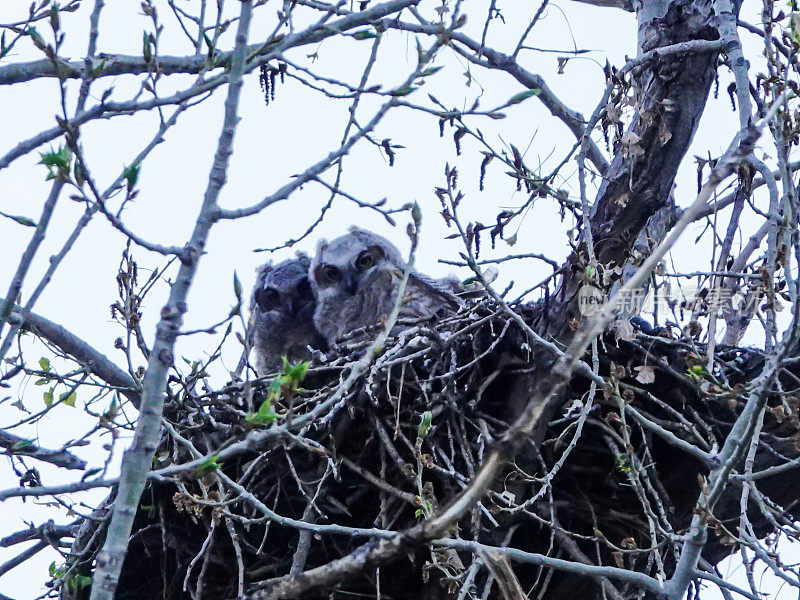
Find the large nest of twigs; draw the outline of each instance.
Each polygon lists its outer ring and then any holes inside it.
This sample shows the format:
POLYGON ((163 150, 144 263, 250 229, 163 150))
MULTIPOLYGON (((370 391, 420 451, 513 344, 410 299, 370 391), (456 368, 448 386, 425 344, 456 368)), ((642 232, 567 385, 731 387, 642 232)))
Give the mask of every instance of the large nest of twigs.
MULTIPOLYGON (((241 586, 251 592, 271 580, 334 561, 367 542, 372 531, 402 531, 434 512, 468 484, 491 446, 525 405, 532 384, 550 364, 507 313, 483 299, 464 312, 438 323, 412 323, 369 361, 362 360, 369 343, 354 335, 324 362, 316 361, 295 393, 288 384, 276 394, 270 381, 234 382, 218 392, 171 384, 164 414, 174 431, 164 431, 155 469, 220 452, 224 458, 150 482, 141 501, 117 599, 236 598, 241 586), (250 422, 272 389, 276 418, 268 427, 250 422), (247 450, 226 457, 224 449, 257 431, 268 438, 247 450), (302 533, 297 520, 319 527, 302 533), (354 377, 355 364, 369 366, 354 377)), ((700 365, 691 340, 674 339, 666 330, 607 334, 599 343, 599 373, 606 383, 593 389, 586 377, 574 376, 543 438, 530 440, 482 502, 450 532, 449 536, 582 562, 627 568, 651 574, 672 569, 678 534, 687 528, 703 482, 704 466, 674 440, 712 451, 727 434, 743 402, 742 391, 764 364, 757 351, 728 348, 719 349, 720 372, 708 373, 700 365), (644 428, 637 414, 652 424, 644 428)), ((426 546, 410 549, 404 559, 320 592, 323 597, 439 598, 478 597, 502 598, 507 585, 501 568, 482 568, 472 553, 426 546)), ((512 574, 533 598, 599 598, 598 581, 515 561, 512 574)), ((797 456, 798 406, 786 392, 771 401, 761 441, 770 451, 758 453, 759 461, 797 456)), ((713 564, 736 548, 723 518, 712 529, 705 556, 713 564)), ((105 530, 90 525, 78 537, 81 569, 88 572, 105 530)), ((786 477, 761 480, 760 490, 779 501, 786 477)), ((739 517, 737 496, 723 501, 719 514, 739 517)), ((641 597, 640 591, 616 583, 624 597, 641 597)), ((797 388, 797 379, 785 371, 784 391, 797 388)), ((518 309, 528 323, 536 321, 533 308, 518 309)), ((771 525, 753 515, 753 521, 764 535, 771 525)))

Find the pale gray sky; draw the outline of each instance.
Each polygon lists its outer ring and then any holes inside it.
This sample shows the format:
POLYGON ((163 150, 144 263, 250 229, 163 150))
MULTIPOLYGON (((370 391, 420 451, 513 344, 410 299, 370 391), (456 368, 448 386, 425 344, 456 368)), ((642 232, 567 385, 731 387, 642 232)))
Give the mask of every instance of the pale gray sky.
MULTIPOLYGON (((345 160, 342 189, 368 203, 385 198, 392 207, 417 199, 423 210, 423 237, 417 261, 418 270, 439 276, 455 271, 437 262, 441 258, 458 259, 459 242, 442 240, 447 233, 432 188, 442 184, 445 161, 458 166, 464 191, 463 218, 492 223, 499 208, 523 203, 497 160, 488 167, 485 192, 478 192, 479 147, 465 137, 461 156, 456 156, 450 127, 440 139, 436 119, 408 109, 398 109, 382 122, 374 135, 402 145, 393 168, 375 146, 361 142, 345 160)), ((339 145, 350 101, 326 99, 289 79, 278 87, 276 100, 266 107, 255 72, 245 79, 234 155, 221 202, 227 207, 246 206, 269 194, 339 145)), ((183 245, 194 225, 221 125, 223 91, 218 90, 212 99, 186 113, 141 169, 139 198, 124 211, 125 224, 147 240, 167 245, 183 245)), ((631 14, 564 1, 551 2, 530 43, 540 48, 593 50, 569 62, 561 75, 557 73, 557 54, 523 50, 519 60, 530 70, 541 74, 564 103, 588 117, 603 92, 605 60, 619 66, 636 53, 635 19, 631 14)), ((248 289, 256 268, 268 255, 252 251, 299 235, 316 217, 328 194, 318 185, 309 184, 289 200, 245 220, 222 223, 215 228, 190 295, 186 327, 193 330, 223 319, 234 302, 232 281, 234 269, 248 289)), ((122 329, 111 321, 109 307, 116 299, 115 277, 125 240, 102 218, 97 216, 77 244, 36 306, 37 312, 66 326, 122 365, 125 357, 112 345, 122 329)), ((529 167, 542 163, 544 172, 556 165, 575 138, 533 98, 506 110, 506 120, 470 119, 493 145, 512 144, 523 150, 529 167)), ((81 132, 91 170, 104 188, 147 142, 157 126, 156 114, 142 114, 89 123, 81 132)), ((435 65, 448 65, 408 100, 423 102, 427 91, 449 106, 467 109, 478 96, 484 109, 499 105, 521 90, 509 76, 471 68, 471 83, 466 75, 467 63, 447 48, 438 54, 435 65)), ((1 88, 1 155, 21 140, 53 125, 58 108, 57 83, 49 79, 1 88)), ((513 250, 501 241, 494 252, 485 244, 484 257, 539 251, 560 260, 567 253, 565 230, 574 225, 569 217, 562 224, 550 200, 534 205, 522 223, 513 250)), ((34 151, 0 172, 0 211, 37 218, 50 185, 34 151)), ((301 47, 287 56, 321 73, 357 84, 372 41, 329 40, 315 48, 301 47), (312 64, 306 55, 316 51, 319 58, 312 64)), ((150 30, 150 21, 138 13, 139 2, 108 1, 102 16, 99 50, 107 53, 141 54, 142 30, 150 30)), ((717 156, 726 148, 738 125, 725 90, 731 77, 721 68, 719 100, 711 100, 689 155, 717 156)), ((319 236, 336 237, 350 222, 374 229, 407 249, 404 214, 393 230, 380 216, 338 198, 317 232, 297 247, 312 253, 319 236)), ((391 32, 382 44, 372 82, 398 85, 416 64, 416 50, 411 37, 391 32)), ((59 249, 84 209, 64 194, 26 283, 22 297, 30 292, 47 266, 48 257, 59 249)), ((61 405, 35 427, 15 429, 19 435, 38 436, 44 445, 54 447, 81 434, 88 422, 81 412, 61 405)), ((60 508, 44 502, 9 500, 0 509, 0 536, 51 517, 61 524, 69 519, 60 508)), ((0 591, 18 600, 29 600, 40 594, 55 552, 42 552, 25 568, 0 579, 0 591)), ((486 44, 507 51, 534 11, 527 2, 498 1, 507 24, 492 23, 486 44)), ((0 293, 4 294, 31 231, 0 217, 0 243, 5 259, 0 262, 0 293)), ((695 243, 701 224, 690 230, 672 256, 680 269, 693 270, 708 267, 707 241, 695 243)), ((63 18, 67 39, 62 55, 79 58, 85 51, 90 1, 77 12, 63 18)), ((521 290, 549 273, 540 263, 526 261, 502 265, 499 289, 513 278, 521 290)), ((165 6, 159 6, 165 28, 160 53, 193 54, 165 6)), ((113 86, 113 99, 126 99, 138 86, 136 77, 106 77, 93 84, 90 106, 104 90, 113 86)), ((676 199, 684 207, 695 198, 696 176, 692 159, 688 157, 677 182, 676 199)), ((150 340, 168 288, 162 282, 148 298, 142 325, 150 340)), ((209 336, 200 335, 181 340, 176 356, 200 359, 217 343, 209 336)), ((5 390, 33 411, 42 408, 42 389, 29 381, 19 389, 5 390)), ((466 0, 465 10, 477 16, 466 24, 466 32, 479 39, 489 1, 466 0)), ((0 5, 0 23, 24 17, 29 3, 11 0, 0 5)), ((163 258, 136 247, 133 253, 143 271, 162 266, 163 258)), ((561 185, 578 198, 574 160, 563 168, 561 185)), ((7 402, 0 404, 0 422, 8 424, 25 416, 7 402)), ((266 38, 275 22, 254 21, 250 43, 266 38)), ((72 480, 73 474, 41 466, 47 484, 72 480)), ((0 64, 40 57, 24 43, 0 64)), ((75 450, 94 465, 105 458, 97 446, 75 450)), ((164 77, 162 93, 187 85, 192 78, 164 77)), ((0 465, 0 488, 16 485, 8 465, 0 465)), ((365 97, 358 111, 365 122, 378 103, 365 97)), ((224 359, 231 369, 238 358, 236 345, 228 345, 224 359)), ((76 496, 91 504, 105 496, 105 491, 76 496)), ((0 563, 21 551, 0 549, 0 563)), ((745 7, 757 21, 756 4, 745 7)), ((745 220, 741 237, 752 234, 745 220)), ((747 48, 758 48, 757 42, 745 40, 747 48)), ((69 85, 73 105, 77 86, 69 85)), ((767 142, 764 153, 775 154, 767 142)), ((293 254, 285 249, 276 258, 293 254)))

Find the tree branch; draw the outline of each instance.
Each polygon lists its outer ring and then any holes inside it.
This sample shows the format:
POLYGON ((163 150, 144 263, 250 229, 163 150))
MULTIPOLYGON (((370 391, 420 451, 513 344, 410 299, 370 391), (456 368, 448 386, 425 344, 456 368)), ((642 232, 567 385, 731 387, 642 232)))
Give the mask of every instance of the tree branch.
MULTIPOLYGON (((353 28, 369 24, 376 20, 398 12, 404 8, 415 4, 420 0, 391 0, 359 12, 355 12, 318 28, 312 28, 288 35, 279 35, 265 42, 246 46, 245 53, 248 61, 255 57, 269 55, 277 50, 281 52, 296 47, 315 43, 353 28)), ((95 79, 112 76, 146 74, 157 68, 163 75, 178 74, 196 74, 216 68, 230 68, 235 50, 218 53, 210 65, 207 57, 202 55, 180 56, 158 56, 147 62, 143 57, 117 54, 98 54, 96 58, 105 62, 100 72, 95 75, 95 79)), ((58 69, 49 58, 36 61, 18 63, 0 67, 0 85, 10 85, 42 78, 81 79, 84 75, 85 59, 60 60, 58 69)))
POLYGON ((143 386, 141 410, 133 443, 124 455, 118 492, 106 538, 102 548, 98 554, 90 600, 113 600, 118 583, 134 519, 158 443, 167 377, 173 362, 174 345, 181 328, 183 315, 188 309, 186 302, 189 290, 199 267, 199 262, 213 224, 219 193, 225 183, 237 124, 239 102, 245 68, 247 40, 252 13, 252 0, 242 0, 239 20, 228 78, 228 87, 223 124, 201 209, 194 230, 186 248, 191 251, 185 255, 166 304, 162 310, 143 386))
POLYGON ((634 12, 633 2, 630 0, 572 0, 576 2, 583 3, 605 8, 616 8, 624 10, 628 12, 634 12))
POLYGON ((20 437, 4 431, 0 431, 0 447, 5 448, 10 456, 24 456, 47 462, 66 469, 81 470, 86 467, 86 462, 64 449, 58 450, 51 450, 42 448, 30 440, 20 437))

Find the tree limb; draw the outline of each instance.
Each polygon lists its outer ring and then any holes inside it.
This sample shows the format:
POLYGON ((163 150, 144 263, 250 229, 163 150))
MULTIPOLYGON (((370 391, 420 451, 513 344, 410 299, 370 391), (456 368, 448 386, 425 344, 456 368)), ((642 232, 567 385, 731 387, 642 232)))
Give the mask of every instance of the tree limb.
MULTIPOLYGON (((248 59, 269 54, 277 50, 284 51, 294 47, 316 43, 350 29, 368 24, 415 4, 419 0, 391 0, 359 12, 355 12, 316 29, 312 28, 285 36, 281 35, 262 43, 247 45, 245 55, 248 59)), ((210 65, 207 57, 202 55, 180 56, 158 56, 147 62, 143 57, 117 54, 97 54, 98 60, 105 61, 101 70, 95 75, 95 79, 128 74, 133 75, 148 73, 157 68, 162 74, 195 74, 215 68, 230 68, 234 51, 225 51, 217 54, 210 65)), ((60 60, 58 70, 49 58, 36 61, 17 63, 0 67, 0 85, 10 85, 42 78, 53 78, 80 79, 84 75, 86 63, 84 59, 60 60)))
POLYGON ((10 456, 25 456, 49 463, 66 469, 81 470, 86 467, 86 462, 64 449, 58 450, 51 450, 42 448, 30 440, 20 437, 4 431, 0 431, 0 447, 5 448, 10 456))

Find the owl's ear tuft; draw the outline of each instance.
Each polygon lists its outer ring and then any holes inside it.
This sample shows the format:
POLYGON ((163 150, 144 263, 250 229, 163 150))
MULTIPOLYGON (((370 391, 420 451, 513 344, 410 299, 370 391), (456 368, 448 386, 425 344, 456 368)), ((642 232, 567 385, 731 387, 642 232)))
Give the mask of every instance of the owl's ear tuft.
POLYGON ((299 262, 303 268, 308 269, 311 263, 311 259, 308 254, 302 251, 296 251, 296 257, 299 262))
POLYGON ((268 261, 268 262, 256 268, 256 287, 262 286, 265 282, 266 278, 273 269, 272 261, 268 261))
POLYGON ((356 225, 351 225, 347 231, 360 239, 365 240, 374 239, 374 237, 378 235, 369 230, 360 227, 356 225))
POLYGON ((354 236, 358 240, 366 244, 368 244, 374 240, 377 235, 370 231, 362 228, 355 225, 351 225, 348 230, 350 234, 354 236))

